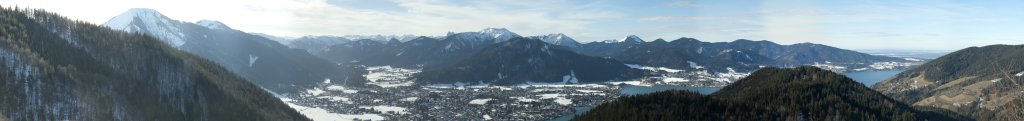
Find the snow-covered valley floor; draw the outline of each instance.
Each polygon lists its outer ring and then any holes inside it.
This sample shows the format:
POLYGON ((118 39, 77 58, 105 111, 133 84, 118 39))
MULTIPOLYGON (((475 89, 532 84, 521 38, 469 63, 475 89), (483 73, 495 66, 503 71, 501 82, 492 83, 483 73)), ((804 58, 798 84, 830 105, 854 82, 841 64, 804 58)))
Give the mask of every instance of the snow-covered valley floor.
POLYGON ((281 99, 302 113, 318 121, 349 120, 357 119, 364 120, 479 120, 483 119, 502 120, 546 120, 574 112, 574 107, 590 107, 610 100, 619 96, 619 86, 607 84, 580 84, 576 85, 548 85, 526 86, 471 86, 449 87, 421 86, 379 87, 359 88, 347 87, 343 90, 310 90, 301 94, 284 95, 281 99), (349 93, 344 90, 356 90, 356 93, 349 93))

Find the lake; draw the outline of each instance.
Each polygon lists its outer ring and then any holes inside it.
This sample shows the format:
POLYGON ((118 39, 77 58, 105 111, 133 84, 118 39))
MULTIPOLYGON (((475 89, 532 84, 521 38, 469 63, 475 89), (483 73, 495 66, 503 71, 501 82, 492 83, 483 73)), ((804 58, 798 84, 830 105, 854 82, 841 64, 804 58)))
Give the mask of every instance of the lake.
MULTIPOLYGON (((675 85, 667 85, 645 86, 623 85, 620 90, 620 94, 625 95, 631 95, 644 94, 668 90, 684 90, 695 91, 700 93, 706 95, 713 93, 721 89, 721 87, 698 87, 675 85)), ((856 72, 842 73, 846 76, 869 87, 874 84, 885 80, 903 71, 904 70, 894 70, 890 71, 876 71, 856 72)), ((572 114, 565 115, 551 120, 554 121, 567 121, 571 119, 576 115, 582 114, 589 110, 592 107, 575 107, 575 112, 572 114)))
POLYGON ((890 71, 876 71, 858 72, 854 72, 844 73, 844 75, 848 77, 869 87, 870 87, 876 83, 883 81, 890 78, 903 71, 904 70, 894 70, 890 71))

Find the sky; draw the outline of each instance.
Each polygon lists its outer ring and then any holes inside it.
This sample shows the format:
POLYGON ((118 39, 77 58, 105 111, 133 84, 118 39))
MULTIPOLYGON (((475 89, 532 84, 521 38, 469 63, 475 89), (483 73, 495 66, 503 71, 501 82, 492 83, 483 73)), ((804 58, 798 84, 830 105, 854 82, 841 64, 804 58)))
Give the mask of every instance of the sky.
POLYGON ((563 33, 581 42, 588 42, 622 38, 628 35, 637 35, 646 40, 661 38, 671 41, 683 37, 712 42, 727 42, 739 39, 767 40, 783 44, 791 44, 809 42, 829 45, 847 49, 868 50, 882 49, 897 50, 955 50, 967 47, 997 44, 1024 44, 1024 6, 1024 1, 1016 0, 847 0, 776 0, 768 1, 746 0, 0 0, 0 5, 39 8, 58 13, 71 18, 100 24, 131 8, 152 8, 173 19, 192 22, 204 19, 216 20, 243 31, 295 37, 310 35, 372 35, 376 34, 393 35, 407 34, 436 36, 451 32, 479 31, 485 28, 505 28, 524 36, 563 33))

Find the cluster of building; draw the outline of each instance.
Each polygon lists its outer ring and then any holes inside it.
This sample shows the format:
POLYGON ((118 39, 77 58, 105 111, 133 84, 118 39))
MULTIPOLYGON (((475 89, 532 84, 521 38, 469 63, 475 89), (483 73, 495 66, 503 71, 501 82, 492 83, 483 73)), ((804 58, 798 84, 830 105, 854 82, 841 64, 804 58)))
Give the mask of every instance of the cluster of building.
MULTIPOLYGON (((363 87, 348 87, 344 89, 327 90, 314 94, 302 94, 287 96, 292 104, 307 107, 314 107, 341 115, 381 116, 388 120, 524 120, 548 120, 561 116, 574 113, 577 107, 592 107, 619 97, 619 87, 611 84, 578 84, 576 85, 532 85, 510 86, 419 86, 381 87, 377 86, 363 87)), ((375 119, 373 118, 356 118, 351 119, 375 119)))

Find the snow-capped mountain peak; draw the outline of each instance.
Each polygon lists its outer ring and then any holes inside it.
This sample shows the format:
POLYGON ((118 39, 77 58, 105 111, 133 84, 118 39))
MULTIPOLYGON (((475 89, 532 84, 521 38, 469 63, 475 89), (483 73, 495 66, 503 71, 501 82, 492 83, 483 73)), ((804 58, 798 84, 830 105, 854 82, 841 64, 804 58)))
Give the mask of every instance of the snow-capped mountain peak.
POLYGON ((521 37, 521 36, 508 30, 504 28, 488 28, 477 32, 461 32, 457 33, 453 32, 449 32, 444 38, 445 39, 456 40, 460 43, 474 43, 469 46, 482 46, 490 43, 494 43, 503 42, 511 39, 517 37, 521 37))
POLYGON ((603 40, 599 42, 608 43, 616 43, 619 41, 612 39, 608 39, 610 40, 603 40))
POLYGON ((206 27, 211 29, 218 30, 230 30, 231 28, 224 24, 218 21, 202 19, 204 20, 202 20, 195 22, 195 24, 206 27))
POLYGON ((580 46, 580 43, 576 41, 570 37, 562 33, 554 33, 556 34, 551 34, 539 36, 534 36, 530 38, 535 38, 551 44, 575 48, 580 46))
POLYGON ((480 34, 489 36, 490 37, 495 38, 496 42, 499 42, 508 40, 515 37, 519 37, 521 36, 504 28, 488 28, 480 31, 479 32, 480 34))
POLYGON ((133 8, 126 11, 119 15, 112 18, 102 25, 115 29, 122 30, 131 31, 133 28, 129 26, 134 21, 137 19, 144 21, 166 21, 167 17, 155 10, 147 8, 133 8))
POLYGON ((512 33, 512 32, 505 28, 488 28, 484 29, 478 32, 492 34, 497 34, 512 33))
POLYGON ((629 35, 627 36, 622 39, 621 38, 619 42, 624 42, 637 43, 641 43, 646 41, 643 40, 639 37, 635 35, 629 35))
POLYGON ((102 25, 113 29, 131 32, 153 33, 151 35, 157 37, 173 46, 178 47, 186 43, 184 40, 184 35, 180 27, 184 22, 173 20, 167 17, 155 10, 146 8, 132 8, 119 15, 112 18, 102 25))
POLYGON ((572 39, 570 38, 564 34, 562 33, 558 33, 556 34, 550 34, 546 36, 554 37, 553 39, 561 40, 566 39, 572 39))

